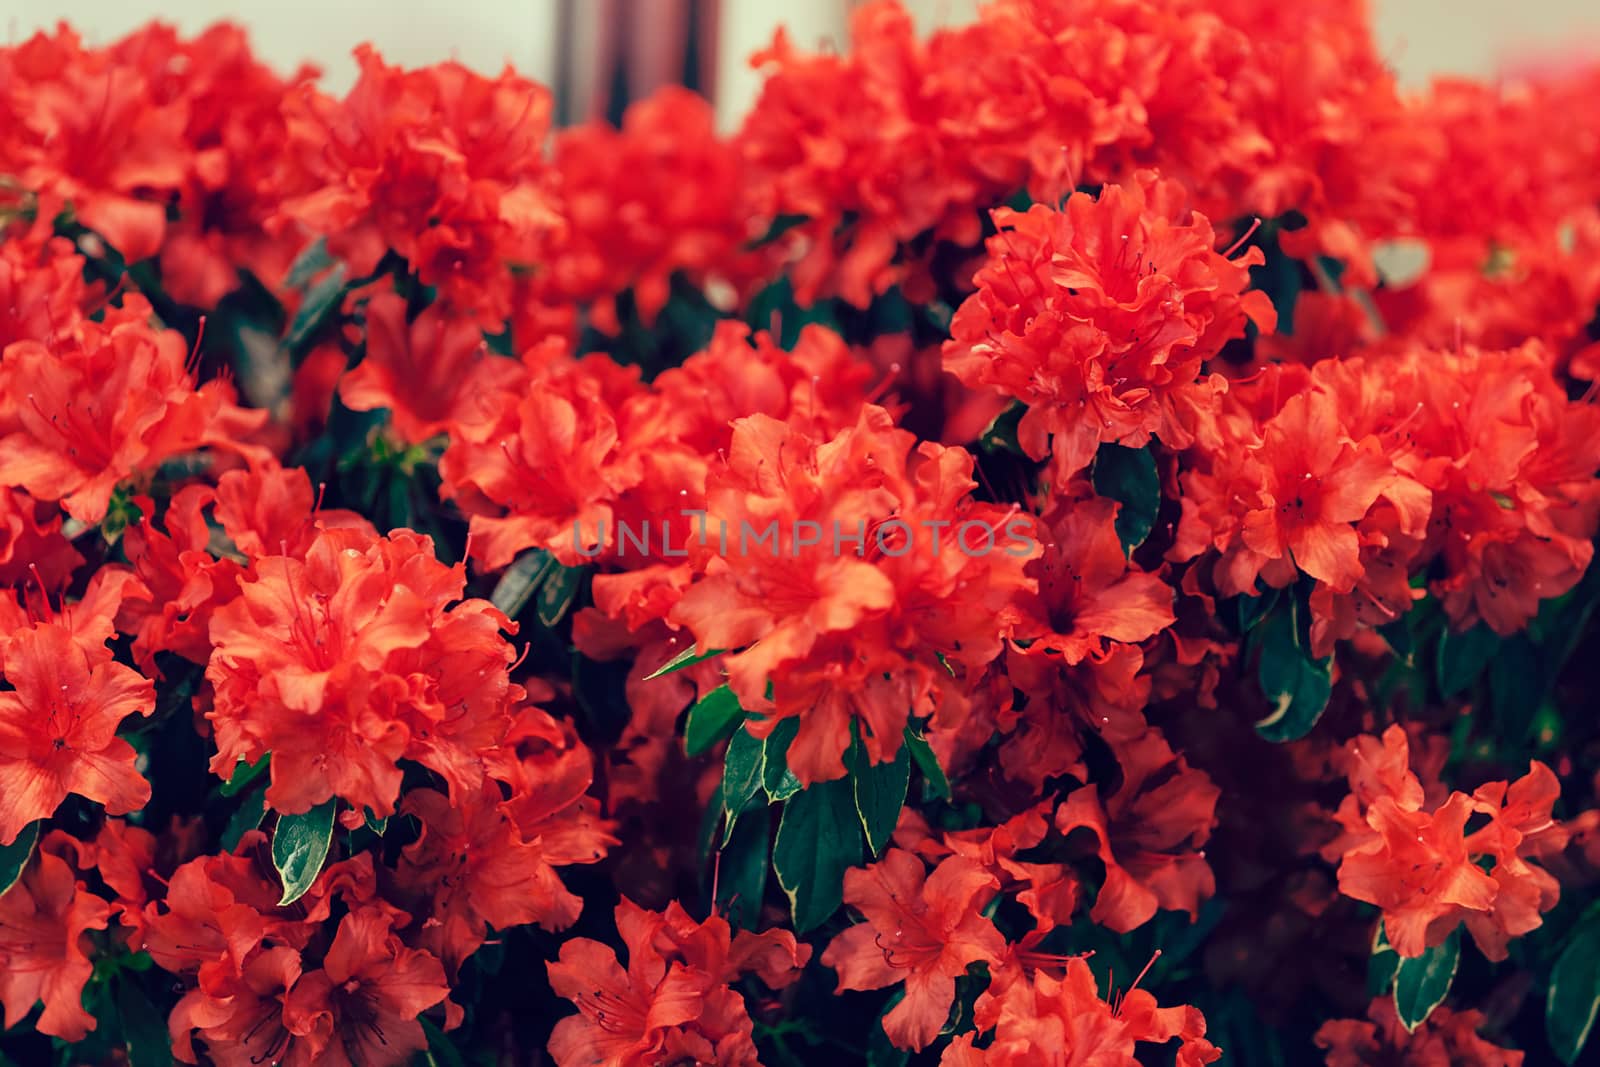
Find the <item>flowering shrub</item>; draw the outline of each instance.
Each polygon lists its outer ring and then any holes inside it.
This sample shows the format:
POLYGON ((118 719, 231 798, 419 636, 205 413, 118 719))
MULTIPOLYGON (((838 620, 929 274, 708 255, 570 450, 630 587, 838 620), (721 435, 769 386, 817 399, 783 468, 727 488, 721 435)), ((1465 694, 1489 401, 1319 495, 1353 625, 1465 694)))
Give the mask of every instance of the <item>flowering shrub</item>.
POLYGON ((719 136, 704 100, 676 89, 635 105, 620 126, 550 130, 551 94, 513 72, 395 68, 367 47, 345 97, 261 66, 231 26, 186 39, 160 24, 98 49, 64 27, 0 51, 0 1064, 802 1064, 1479 1064, 1574 1063, 1600 1009, 1600 728, 1593 715, 1600 517, 1600 68, 1489 85, 1450 80, 1405 96, 1377 57, 1360 0, 992 0, 973 24, 920 37, 892 0, 859 6, 848 47, 810 54, 781 35, 757 58, 766 86, 738 132, 719 136))

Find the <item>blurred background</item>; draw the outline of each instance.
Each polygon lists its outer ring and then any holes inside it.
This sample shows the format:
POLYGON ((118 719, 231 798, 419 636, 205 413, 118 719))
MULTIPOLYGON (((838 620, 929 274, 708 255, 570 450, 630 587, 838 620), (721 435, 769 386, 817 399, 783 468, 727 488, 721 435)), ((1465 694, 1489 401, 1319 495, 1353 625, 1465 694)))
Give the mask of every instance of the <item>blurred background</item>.
MULTIPOLYGON (((340 92, 355 78, 351 47, 371 40, 388 60, 411 66, 452 58, 491 74, 509 61, 524 73, 554 87, 562 122, 619 115, 624 105, 664 83, 682 82, 714 99, 723 129, 734 127, 760 85, 746 61, 750 53, 767 44, 778 24, 787 25, 797 45, 842 44, 852 0, 336 0, 285 0, 220 3, 216 0, 0 0, 0 33, 13 43, 64 18, 74 24, 91 44, 105 43, 156 17, 191 33, 224 16, 246 25, 262 58, 285 72, 307 59, 323 68, 327 87, 340 92)), ((1581 51, 1600 52, 1600 0, 1372 0, 1378 38, 1405 85, 1420 86, 1437 74, 1491 75, 1499 70, 1559 64, 1581 51)), ((924 29, 970 19, 979 0, 902 0, 924 29)))

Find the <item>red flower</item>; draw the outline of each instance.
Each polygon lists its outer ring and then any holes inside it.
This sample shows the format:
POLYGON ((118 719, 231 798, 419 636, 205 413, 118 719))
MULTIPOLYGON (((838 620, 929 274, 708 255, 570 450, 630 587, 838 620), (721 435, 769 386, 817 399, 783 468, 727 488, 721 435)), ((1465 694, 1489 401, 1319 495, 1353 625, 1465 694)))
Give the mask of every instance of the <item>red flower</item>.
POLYGON ((1247 318, 1270 330, 1274 313, 1264 293, 1246 293, 1248 266, 1262 262, 1258 249, 1233 262, 1216 253, 1210 222, 1184 208, 1182 191, 1145 173, 1126 186, 1107 186, 1098 199, 1074 193, 1061 212, 1039 204, 1023 213, 1002 209, 995 214, 1000 233, 988 241, 989 260, 974 278, 979 290, 957 310, 945 350, 946 367, 971 388, 994 388, 1029 405, 1017 430, 1022 447, 1036 459, 1053 452, 1060 477, 1087 467, 1101 441, 1141 447, 1154 434, 1170 447, 1183 448, 1194 439, 1194 409, 1205 410, 1223 382, 1202 376, 1202 363, 1243 332, 1247 318))
POLYGON ((1442 1006, 1436 1007, 1426 1020, 1410 1031, 1401 1023, 1393 998, 1385 994, 1373 999, 1367 1014, 1369 1021, 1343 1019, 1326 1021, 1315 1034, 1315 1044, 1326 1051, 1326 1067, 1367 1067, 1375 1063, 1392 1063, 1399 1067, 1431 1067, 1447 1064, 1451 1067, 1521 1067, 1525 1055, 1522 1051, 1502 1048, 1478 1036, 1477 1031, 1487 1021, 1481 1011, 1458 1011, 1442 1006))
POLYGON ((1042 971, 1027 975, 1005 971, 975 1004, 975 1020, 978 1031, 994 1031, 994 1040, 985 1050, 976 1049, 972 1033, 960 1036, 947 1048, 940 1062, 945 1067, 1024 1067, 1035 1063, 1064 1067, 1137 1067, 1142 1061, 1134 1055, 1138 1042, 1166 1043, 1176 1036, 1181 1041, 1176 1060, 1178 1067, 1197 1067, 1220 1059, 1222 1052, 1205 1039, 1206 1023, 1200 1012, 1192 1007, 1159 1008, 1150 992, 1134 988, 1109 1003, 1100 998, 1093 975, 1083 957, 1069 957, 1063 962, 1064 974, 1059 979, 1042 971))
POLYGON ((1005 949, 1003 936, 981 912, 1000 886, 996 878, 974 862, 958 856, 942 860, 929 876, 922 861, 911 853, 892 847, 879 863, 845 873, 844 901, 863 914, 865 921, 837 935, 822 956, 822 963, 839 972, 839 990, 866 990, 904 983, 905 997, 883 1018, 884 1029, 895 1046, 918 1051, 930 1044, 945 1025, 955 998, 955 981, 976 961, 997 965, 1005 949))
POLYGON ((11 635, 6 647, 5 678, 14 691, 0 692, 0 845, 12 843, 29 822, 50 816, 70 793, 104 804, 113 815, 139 810, 151 798, 150 784, 135 770, 136 752, 115 730, 131 714, 149 715, 155 708, 153 683, 132 669, 110 661, 94 662, 63 626, 42 623, 11 635))
POLYGON ((0 440, 0 485, 21 486, 37 499, 60 500, 65 511, 87 524, 101 521, 116 485, 134 475, 150 475, 163 460, 212 444, 259 453, 239 443, 236 435, 262 425, 267 413, 238 410, 231 387, 219 379, 196 387, 181 334, 155 330, 135 321, 109 327, 85 322, 82 339, 68 342, 58 351, 33 340, 11 345, 0 359, 0 407, 15 410, 18 427, 0 440))
POLYGON ((0 896, 0 997, 6 1028, 15 1027, 42 999, 45 1008, 35 1025, 40 1032, 71 1042, 81 1041, 88 1032, 97 1029, 95 1018, 82 1008, 82 993, 95 968, 88 956, 86 931, 107 929, 111 910, 105 901, 87 891, 65 859, 53 852, 47 839, 28 862, 18 882, 0 896))
POLYGON ((406 299, 388 292, 375 295, 366 305, 365 356, 359 365, 340 380, 339 398, 352 410, 387 409, 395 432, 408 444, 418 444, 444 431, 455 421, 473 416, 485 393, 517 376, 516 362, 489 356, 479 325, 454 315, 446 304, 433 304, 408 324, 406 299))

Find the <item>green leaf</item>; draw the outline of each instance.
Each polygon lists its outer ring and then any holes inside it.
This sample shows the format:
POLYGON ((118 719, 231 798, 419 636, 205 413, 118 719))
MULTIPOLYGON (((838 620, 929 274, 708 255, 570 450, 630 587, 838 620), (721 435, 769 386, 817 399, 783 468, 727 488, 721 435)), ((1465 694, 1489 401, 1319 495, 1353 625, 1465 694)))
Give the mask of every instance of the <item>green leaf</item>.
POLYGON ((1531 736, 1534 721, 1547 690, 1541 659, 1535 646, 1522 634, 1503 642, 1489 665, 1489 686, 1496 730, 1501 740, 1513 746, 1519 746, 1531 736))
POLYGON ((233 797, 247 789, 267 771, 270 761, 270 752, 252 764, 240 760, 226 783, 220 787, 220 794, 225 797, 233 797))
POLYGON ((685 729, 686 749, 689 756, 700 756, 720 741, 731 736, 742 720, 743 714, 737 695, 725 684, 711 691, 690 709, 685 729))
POLYGON ((556 564, 553 556, 541 549, 530 549, 520 555, 502 575, 491 594, 491 603, 510 619, 517 618, 549 572, 556 564))
POLYGON ((738 729, 730 740, 725 756, 722 791, 723 805, 732 821, 751 807, 755 798, 761 794, 764 782, 764 742, 751 736, 746 729, 738 729))
POLYGON ((244 834, 259 827, 265 816, 265 795, 266 787, 263 783, 247 795, 236 812, 230 818, 222 834, 221 843, 225 851, 232 852, 237 846, 244 834))
POLYGON ((1092 483, 1097 494, 1120 503, 1115 522, 1115 528, 1126 552, 1130 552, 1145 541, 1155 524, 1161 501, 1160 481, 1153 455, 1147 447, 1136 449, 1106 442, 1100 446, 1092 467, 1092 483))
POLYGON ((370 809, 365 809, 364 814, 364 826, 377 836, 382 837, 386 831, 389 820, 389 816, 377 817, 370 809))
POLYGON ((734 927, 754 930, 758 923, 766 886, 769 864, 770 818, 763 810, 739 820, 719 857, 716 904, 734 927))
POLYGON ((40 822, 36 821, 25 826, 10 845, 0 846, 0 895, 4 895, 20 878, 32 853, 39 832, 40 822))
POLYGON ((952 796, 949 781, 938 761, 937 757, 925 737, 908 725, 904 734, 906 749, 917 765, 922 774, 928 789, 935 797, 947 800, 952 796))
POLYGON ((137 982, 123 975, 116 983, 115 1001, 130 1067, 167 1067, 174 1062, 168 1030, 163 1013, 157 1010, 144 990, 137 982))
POLYGON ((1297 624, 1297 607, 1292 600, 1289 611, 1276 611, 1257 631, 1261 634, 1258 676, 1263 692, 1274 710, 1255 724, 1258 734, 1267 740, 1279 743, 1298 740, 1310 732, 1326 708, 1331 692, 1330 658, 1313 661, 1299 645, 1297 624))
POLYGON ((274 831, 271 850, 274 865, 285 889, 278 906, 292 904, 307 892, 321 871, 330 849, 335 818, 336 800, 331 799, 305 813, 281 816, 274 831))
POLYGON ((1372 953, 1368 960, 1367 981, 1367 993, 1369 997, 1378 997, 1388 992, 1392 987, 1400 958, 1387 939, 1386 932, 1380 920, 1374 937, 1372 953))
POLYGON ((326 237, 320 236, 305 247, 292 264, 284 282, 287 288, 300 289, 307 285, 316 276, 334 265, 334 260, 328 251, 326 237))
POLYGON ((1019 424, 1027 409, 1024 404, 1014 401, 995 418, 979 437, 979 444, 990 451, 1006 451, 1020 457, 1026 455, 1019 443, 1019 424))
POLYGON ((1591 908, 1571 934, 1551 973, 1546 1005, 1546 1030, 1551 1046, 1564 1064, 1573 1064, 1584 1047, 1600 1010, 1600 909, 1591 908))
POLYGON ((418 1020, 422 1026, 427 1042, 426 1056, 434 1067, 466 1067, 465 1061, 448 1036, 431 1019, 419 1015, 418 1020))
POLYGON ((1249 632, 1277 606, 1281 590, 1270 587, 1253 595, 1241 595, 1235 598, 1235 605, 1238 617, 1238 627, 1241 634, 1249 632))
POLYGON ((849 781, 842 779, 814 784, 791 798, 784 808, 773 852, 773 863, 780 885, 789 900, 796 933, 805 933, 819 926, 835 913, 842 903, 842 881, 845 871, 862 863, 861 836, 849 781))
POLYGON ((1476 682, 1495 654, 1500 638, 1485 624, 1480 622, 1467 632, 1460 633, 1447 628, 1442 635, 1437 649, 1436 676, 1441 696, 1450 698, 1468 689, 1476 682))
POLYGON ((340 263, 323 279, 310 287, 305 293, 303 301, 290 325, 285 344, 294 354, 302 355, 330 318, 338 312, 345 292, 345 267, 340 263))
POLYGON ((555 565, 538 588, 536 599, 536 613, 540 622, 547 628, 554 628, 567 613, 578 594, 586 569, 582 567, 571 568, 555 565))
POLYGON ((691 645, 671 658, 663 665, 642 680, 647 681, 669 674, 673 673, 718 655, 722 654, 723 650, 713 650, 703 653, 697 653, 695 646, 691 645))
POLYGON ((911 761, 908 747, 902 744, 893 760, 886 763, 873 764, 861 739, 857 735, 847 753, 849 776, 852 784, 855 809, 872 855, 879 855, 890 840, 907 795, 911 761))
POLYGON ((1417 958, 1400 958, 1395 974, 1394 997, 1400 1020, 1408 1031, 1414 1031, 1446 997, 1459 962, 1460 930, 1459 925, 1443 943, 1427 950, 1417 958))
POLYGON ((799 721, 797 717, 790 717, 782 720, 776 724, 764 743, 764 759, 763 786, 770 800, 774 802, 785 801, 801 791, 801 784, 787 765, 787 752, 798 731, 799 721))

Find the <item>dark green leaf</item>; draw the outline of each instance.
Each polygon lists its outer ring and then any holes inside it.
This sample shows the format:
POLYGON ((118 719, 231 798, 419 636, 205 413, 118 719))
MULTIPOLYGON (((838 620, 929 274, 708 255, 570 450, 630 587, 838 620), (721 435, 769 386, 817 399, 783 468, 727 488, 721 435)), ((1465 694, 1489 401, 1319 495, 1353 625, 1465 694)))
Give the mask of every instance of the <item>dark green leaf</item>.
POLYGON ((25 826, 10 845, 0 846, 0 896, 9 890, 20 878, 32 853, 38 834, 40 823, 36 821, 25 826))
POLYGON ((334 261, 328 251, 325 237, 319 236, 307 246, 297 257, 291 266, 284 283, 287 288, 297 289, 303 288, 317 275, 334 265, 334 261))
POLYGON ((541 549, 530 549, 519 556, 502 575, 491 594, 491 603, 509 618, 517 618, 549 572, 556 564, 553 556, 541 549))
POLYGON ((263 784, 246 795, 237 811, 230 818, 221 837, 222 848, 230 853, 236 846, 245 833, 258 827, 265 817, 265 796, 266 786, 263 784))
POLYGON ((331 799, 305 813, 281 816, 273 833, 272 850, 273 863, 281 878, 284 890, 279 906, 291 904, 307 892, 319 874, 327 857, 332 840, 336 801, 331 799))
POLYGON ((700 756, 720 741, 731 736, 742 720, 743 713, 737 697, 728 685, 722 685, 710 692, 690 709, 685 729, 687 755, 700 756))
POLYGON ((1584 1047, 1600 1010, 1600 910, 1592 908, 1568 937, 1566 946, 1557 960, 1551 974, 1546 1003, 1546 1031, 1552 1047, 1563 1063, 1573 1064, 1584 1047))
POLYGON ((465 1061, 448 1036, 430 1019, 424 1016, 418 1017, 427 1040, 427 1055, 434 1067, 466 1067, 465 1061))
POLYGON ((129 976, 124 975, 117 980, 115 999, 130 1067, 166 1067, 173 1063, 169 1034, 163 1013, 157 1010, 141 986, 129 976))
POLYGON ((1427 950, 1417 958, 1400 958, 1395 974, 1394 997, 1400 1020, 1408 1031, 1414 1031, 1446 997, 1459 962, 1460 930, 1459 925, 1443 943, 1427 950))
POLYGON ((1534 721, 1547 689, 1543 673, 1543 667, 1538 651, 1526 636, 1519 635, 1502 642, 1489 667, 1490 691, 1496 729, 1500 739, 1516 747, 1530 738, 1534 721))
POLYGON ((995 418, 979 437, 980 445, 992 451, 1006 451, 1018 456, 1026 455, 1019 443, 1018 433, 1021 419, 1028 409, 1021 402, 1013 402, 995 418))
POLYGON ((732 820, 751 807, 754 801, 762 792, 764 767, 764 742, 753 737, 744 729, 738 729, 730 740, 725 756, 722 793, 724 806, 732 820))
POLYGON ((1309 733, 1324 711, 1331 693, 1330 659, 1312 660, 1299 645, 1295 605, 1291 602, 1289 611, 1279 610, 1261 625, 1258 676, 1263 692, 1274 710, 1256 723, 1257 732, 1267 740, 1281 743, 1300 739, 1309 733))
POLYGON ((555 627, 567 613, 578 594, 586 569, 581 567, 571 568, 555 565, 548 573, 538 588, 536 598, 536 613, 539 620, 545 627, 555 627))
POLYGON ((1372 953, 1368 960, 1367 979, 1367 994, 1371 997, 1378 997, 1390 991, 1400 959, 1399 955, 1388 942, 1384 928, 1380 920, 1374 939, 1372 953))
POLYGON ((683 669, 721 654, 723 650, 713 650, 703 653, 696 653, 696 646, 692 645, 675 655, 659 668, 647 676, 643 680, 648 681, 683 669))
POLYGON ((847 754, 849 775, 853 789, 854 805, 872 855, 880 854, 892 835, 907 794, 911 761, 908 747, 902 743, 893 760, 886 763, 873 764, 860 738, 856 736, 847 754))
POLYGON ((1239 633, 1248 633, 1275 608, 1282 590, 1269 588, 1254 595, 1241 595, 1235 598, 1235 606, 1237 610, 1239 633))
POLYGON ((780 802, 788 799, 800 791, 801 785, 787 764, 787 751, 798 731, 799 721, 797 717, 790 717, 782 720, 776 724, 764 743, 764 759, 763 786, 771 801, 780 802))
POLYGON ((1398 659, 1409 666, 1413 661, 1415 650, 1415 640, 1408 616, 1404 616, 1392 622, 1378 628, 1378 632, 1398 659))
POLYGON ((1106 442, 1100 446, 1093 464, 1092 479, 1095 492, 1120 504, 1114 525, 1125 550, 1130 552, 1144 542, 1153 528, 1161 502, 1160 482, 1154 458, 1148 447, 1136 449, 1106 442))
POLYGON ((386 831, 389 817, 378 817, 368 808, 364 814, 364 825, 377 836, 382 837, 386 831))
POLYGON ((1447 628, 1442 635, 1437 649, 1436 676, 1441 695, 1450 698, 1470 688, 1482 674, 1495 652, 1499 638, 1486 624, 1480 622, 1470 630, 1460 633, 1447 628))
POLYGON ((237 764, 229 780, 220 787, 220 794, 225 797, 233 797, 247 789, 267 771, 270 761, 270 753, 253 764, 248 764, 241 760, 237 764))
POLYGON ((759 811, 739 820, 719 857, 716 905, 735 927, 754 930, 758 923, 770 865, 769 846, 770 819, 765 811, 759 811))
POLYGON ((805 933, 819 926, 834 914, 842 903, 842 881, 845 871, 862 863, 861 836, 849 781, 842 779, 814 784, 791 798, 785 805, 773 852, 773 861, 780 885, 789 899, 796 933, 805 933))
POLYGON ((931 747, 924 736, 918 733, 908 725, 904 734, 906 749, 920 770, 929 790, 936 797, 948 800, 951 796, 950 784, 931 747))
POLYGON ((302 355, 332 316, 338 313, 345 291, 345 267, 340 263, 323 279, 310 287, 305 293, 302 304, 291 322, 285 343, 296 356, 302 355))

